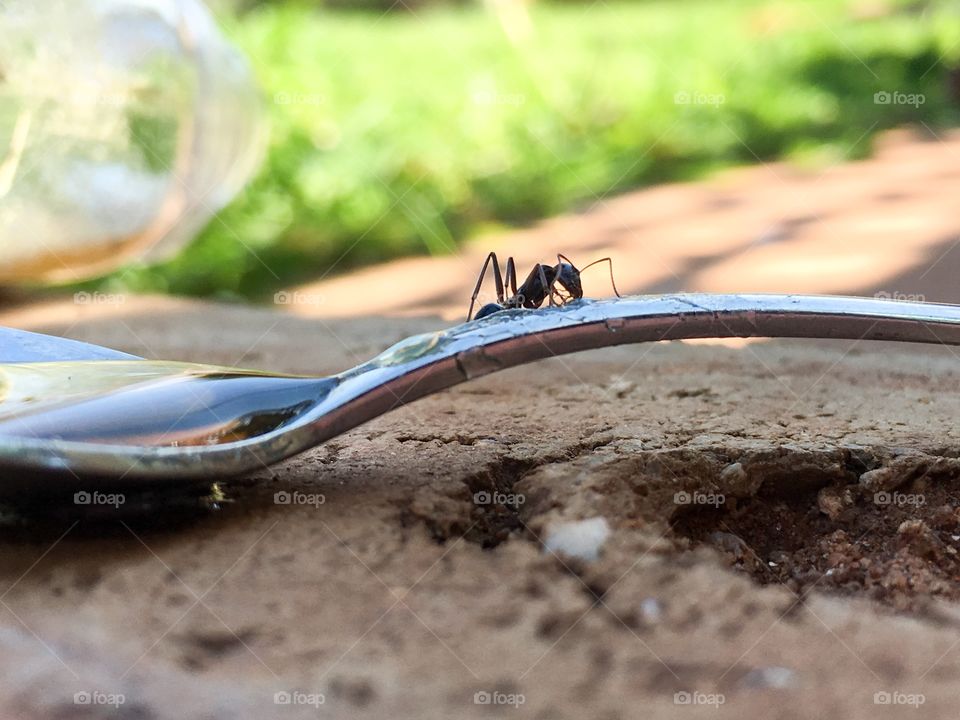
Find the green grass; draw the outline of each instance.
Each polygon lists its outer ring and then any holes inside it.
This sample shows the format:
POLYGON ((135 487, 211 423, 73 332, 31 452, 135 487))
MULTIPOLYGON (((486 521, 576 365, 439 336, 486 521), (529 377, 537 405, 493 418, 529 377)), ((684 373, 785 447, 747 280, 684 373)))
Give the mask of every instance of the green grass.
POLYGON ((266 6, 244 16, 228 31, 251 58, 263 88, 272 124, 272 141, 265 165, 253 184, 177 258, 152 267, 133 267, 100 282, 106 286, 258 298, 282 286, 399 255, 449 252, 460 242, 492 226, 523 223, 595 201, 599 197, 653 182, 695 177, 714 168, 792 155, 821 162, 866 155, 874 132, 920 119, 932 127, 956 124, 958 112, 948 96, 944 68, 960 56, 960 21, 949 9, 905 10, 867 19, 853 17, 849 3, 832 0, 786 0, 770 3, 715 0, 657 1, 628 4, 537 6, 532 9, 533 35, 512 45, 494 16, 476 7, 403 14, 324 13, 295 5, 266 6), (878 90, 925 94, 923 106, 874 104, 878 90), (679 93, 723 96, 720 104, 676 103, 679 93))

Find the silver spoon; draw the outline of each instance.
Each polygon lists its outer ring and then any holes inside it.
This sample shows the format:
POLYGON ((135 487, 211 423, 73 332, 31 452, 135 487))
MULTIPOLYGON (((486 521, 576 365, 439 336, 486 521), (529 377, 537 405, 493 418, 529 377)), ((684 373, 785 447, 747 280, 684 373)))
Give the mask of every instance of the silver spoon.
POLYGON ((443 331, 407 338, 366 363, 331 377, 298 377, 194 364, 145 360, 96 346, 10 330, 0 330, 0 487, 2 493, 101 486, 134 488, 180 481, 206 481, 246 473, 297 454, 410 401, 488 373, 554 355, 622 344, 675 339, 738 337, 791 337, 865 339, 960 345, 960 306, 830 296, 675 294, 575 302, 563 307, 505 311, 443 331))

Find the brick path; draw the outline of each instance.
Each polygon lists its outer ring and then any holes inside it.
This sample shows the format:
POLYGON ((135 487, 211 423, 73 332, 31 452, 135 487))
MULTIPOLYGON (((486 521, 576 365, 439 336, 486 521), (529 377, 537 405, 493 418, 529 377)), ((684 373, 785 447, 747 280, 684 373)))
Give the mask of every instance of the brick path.
MULTIPOLYGON (((804 170, 779 163, 732 170, 702 182, 657 186, 595 203, 584 211, 547 220, 534 227, 472 242, 449 257, 407 259, 376 266, 301 287, 291 310, 308 316, 341 317, 377 314, 439 314, 452 319, 463 313, 485 253, 494 249, 500 256, 515 255, 522 274, 536 261, 548 261, 560 250, 581 264, 605 255, 614 256, 620 292, 641 293, 685 290, 727 292, 742 291, 924 296, 929 301, 960 302, 960 246, 960 131, 937 134, 923 127, 916 131, 903 130, 882 135, 870 160, 804 170)), ((584 277, 588 295, 600 296, 611 293, 604 269, 595 268, 584 277)))

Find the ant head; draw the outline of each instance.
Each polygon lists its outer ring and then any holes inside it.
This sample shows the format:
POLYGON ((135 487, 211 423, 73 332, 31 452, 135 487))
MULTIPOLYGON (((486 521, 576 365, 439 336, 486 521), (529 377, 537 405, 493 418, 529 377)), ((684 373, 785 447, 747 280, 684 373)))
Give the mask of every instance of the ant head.
POLYGON ((572 299, 578 299, 583 297, 583 291, 580 279, 580 272, 573 264, 566 262, 560 262, 557 267, 558 268, 557 283, 565 289, 572 299))

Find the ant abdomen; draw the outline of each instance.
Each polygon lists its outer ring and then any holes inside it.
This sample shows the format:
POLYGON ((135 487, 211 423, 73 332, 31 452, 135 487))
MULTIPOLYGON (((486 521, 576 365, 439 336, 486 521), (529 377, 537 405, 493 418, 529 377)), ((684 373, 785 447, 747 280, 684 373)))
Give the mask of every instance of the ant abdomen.
POLYGON ((474 319, 480 319, 505 309, 502 305, 495 303, 488 303, 481 307, 476 314, 474 319))

